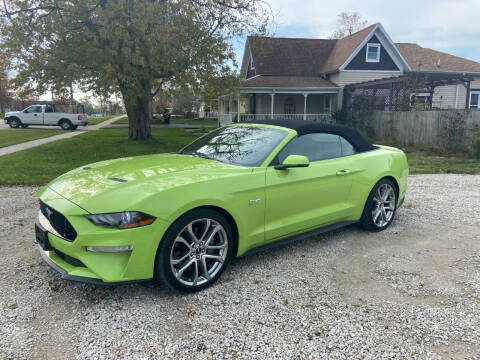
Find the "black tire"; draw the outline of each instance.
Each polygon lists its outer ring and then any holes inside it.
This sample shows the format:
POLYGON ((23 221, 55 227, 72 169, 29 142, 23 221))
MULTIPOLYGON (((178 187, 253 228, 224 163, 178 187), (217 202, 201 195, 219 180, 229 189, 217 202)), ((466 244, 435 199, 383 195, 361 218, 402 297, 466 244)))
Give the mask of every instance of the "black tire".
POLYGON ((72 130, 75 130, 79 127, 77 125, 73 125, 72 128, 72 130))
POLYGON ((374 187, 368 196, 360 222, 360 224, 364 229, 375 232, 382 231, 388 228, 394 219, 397 207, 398 193, 396 186, 391 180, 384 178, 379 181, 374 187), (378 199, 379 195, 384 194, 381 189, 387 189, 391 193, 393 197, 388 197, 384 203, 382 199, 382 195, 379 203, 378 199), (384 210, 381 209, 382 205, 384 210))
POLYGON ((9 121, 9 126, 12 128, 19 128, 21 125, 21 121, 17 118, 11 118, 9 121))
POLYGON ((61 120, 60 120, 59 124, 62 129, 63 130, 67 131, 69 130, 73 130, 73 126, 71 122, 67 119, 63 119, 61 120))
POLYGON ((155 269, 155 277, 175 290, 188 293, 200 291, 212 285, 221 275, 228 265, 232 256, 235 241, 231 227, 225 217, 216 211, 209 209, 195 209, 183 215, 172 224, 164 235, 157 250, 155 269), (199 239, 205 240, 213 229, 217 230, 210 244, 206 244, 208 249, 198 251, 199 247, 193 249, 192 245, 199 246, 188 233, 187 226, 193 223, 192 230, 199 239), (185 237, 186 242, 191 243, 189 247, 178 241, 180 237, 185 237), (181 271, 175 271, 175 266, 188 269, 178 275, 181 271), (216 250, 209 250, 208 245, 222 249, 218 249, 218 254, 223 253, 217 256, 216 250), (212 255, 219 259, 223 257, 222 261, 211 259, 212 255), (171 260, 176 261, 184 259, 177 264, 172 264, 171 260), (203 269, 208 270, 206 275, 203 269), (193 264, 187 267, 189 263, 193 264), (180 280, 176 276, 180 276, 180 280), (184 283, 191 282, 191 284, 184 283))
POLYGON ((21 127, 25 129, 26 127, 27 129, 29 125, 25 124, 22 124, 21 127))

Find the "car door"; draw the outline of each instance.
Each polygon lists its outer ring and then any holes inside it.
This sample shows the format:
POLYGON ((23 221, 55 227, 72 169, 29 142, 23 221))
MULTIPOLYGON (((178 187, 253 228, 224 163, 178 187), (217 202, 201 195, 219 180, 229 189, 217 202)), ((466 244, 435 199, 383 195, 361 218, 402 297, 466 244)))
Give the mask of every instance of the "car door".
POLYGON ((57 125, 58 123, 59 118, 58 113, 55 112, 55 110, 54 106, 50 105, 46 105, 44 109, 44 124, 47 125, 57 125))
POLYGON ((34 124, 38 125, 43 124, 43 119, 42 106, 36 105, 34 105, 29 107, 23 111, 22 118, 21 120, 23 124, 30 125, 34 125, 34 124))
POLYGON ((266 241, 271 241, 286 236, 339 222, 348 217, 353 207, 348 201, 352 182, 350 171, 352 156, 343 156, 342 149, 342 138, 338 135, 322 133, 313 133, 294 138, 279 154, 276 161, 280 163, 290 154, 307 156, 310 161, 310 166, 302 168, 292 168, 284 170, 277 170, 272 166, 268 167, 266 173, 266 194, 265 237, 266 241))

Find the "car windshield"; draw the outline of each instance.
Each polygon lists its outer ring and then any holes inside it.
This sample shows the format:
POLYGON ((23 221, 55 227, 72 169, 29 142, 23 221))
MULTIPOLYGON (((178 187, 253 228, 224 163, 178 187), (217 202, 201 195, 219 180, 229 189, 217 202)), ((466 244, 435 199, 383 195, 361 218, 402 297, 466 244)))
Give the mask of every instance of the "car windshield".
POLYGON ((251 167, 260 166, 271 152, 289 133, 283 130, 259 127, 243 126, 229 126, 214 131, 189 145, 179 153, 183 154, 202 157, 222 162, 240 166, 247 166, 251 167))

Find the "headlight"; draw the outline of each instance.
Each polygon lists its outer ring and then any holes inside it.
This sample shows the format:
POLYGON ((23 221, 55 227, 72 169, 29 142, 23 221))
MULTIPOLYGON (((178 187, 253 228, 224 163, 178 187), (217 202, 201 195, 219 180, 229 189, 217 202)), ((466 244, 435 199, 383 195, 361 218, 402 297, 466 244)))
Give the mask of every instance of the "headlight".
POLYGON ((124 212, 103 214, 85 215, 86 218, 95 225, 102 226, 115 227, 119 229, 125 229, 139 227, 149 225, 155 221, 156 217, 140 212, 133 211, 131 212, 124 212))

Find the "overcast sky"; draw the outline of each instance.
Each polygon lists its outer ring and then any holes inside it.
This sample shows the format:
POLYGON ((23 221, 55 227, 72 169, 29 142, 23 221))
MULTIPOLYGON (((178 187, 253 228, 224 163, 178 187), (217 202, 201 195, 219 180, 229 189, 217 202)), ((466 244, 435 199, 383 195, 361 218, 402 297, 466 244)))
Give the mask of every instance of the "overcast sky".
MULTIPOLYGON (((316 0, 268 0, 274 10, 276 27, 273 32, 275 36, 286 37, 328 38, 337 26, 337 14, 343 11, 358 11, 369 24, 380 22, 394 42, 413 42, 425 47, 463 57, 480 62, 480 0, 362 0, 338 0, 334 1, 316 0)), ((238 62, 241 63, 241 56, 243 49, 243 44, 236 45, 238 62)))

